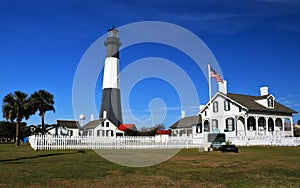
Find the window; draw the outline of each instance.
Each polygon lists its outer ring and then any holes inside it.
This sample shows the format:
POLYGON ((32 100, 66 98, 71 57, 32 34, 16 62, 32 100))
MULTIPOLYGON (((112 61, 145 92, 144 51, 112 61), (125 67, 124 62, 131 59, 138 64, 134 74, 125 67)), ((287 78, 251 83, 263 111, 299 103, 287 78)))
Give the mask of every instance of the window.
POLYGON ((87 136, 88 135, 88 131, 86 130, 84 130, 82 136, 87 136))
POLYGON ((267 99, 268 103, 268 107, 271 108, 275 107, 274 106, 274 101, 272 97, 271 97, 267 99))
POLYGON ((205 120, 204 125, 204 132, 209 132, 210 131, 210 127, 209 122, 208 120, 205 120))
POLYGON ((196 126, 196 133, 202 133, 202 124, 200 123, 199 122, 196 126))
POLYGON ((254 117, 250 116, 247 120, 247 130, 250 131, 255 131, 256 129, 256 121, 254 117))
POLYGON ((212 130, 215 131, 213 130, 218 129, 218 120, 214 119, 212 121, 212 130))
POLYGON ((283 128, 283 127, 282 124, 283 126, 282 119, 278 118, 277 118, 275 121, 275 126, 280 130, 284 129, 283 128))
POLYGON ((258 127, 260 131, 262 131, 266 130, 266 122, 265 118, 261 117, 258 119, 258 127))
POLYGON ((107 130, 106 132, 106 136, 109 137, 113 137, 114 133, 113 134, 113 130, 107 130))
POLYGON ((104 125, 105 124, 101 123, 101 127, 104 127, 104 125))
POLYGON ((179 136, 182 136, 186 134, 186 130, 184 129, 179 131, 179 136))
POLYGON ((97 130, 97 137, 104 137, 105 136, 104 131, 105 130, 97 130))
POLYGON ((235 130, 234 123, 234 118, 227 118, 226 121, 226 130, 229 132, 231 132, 235 130))
POLYGON ((207 111, 204 112, 205 116, 207 116, 207 111))
POLYGON ((106 122, 106 127, 109 127, 109 122, 106 122))
POLYGON ((93 130, 89 130, 89 136, 93 136, 93 130))
POLYGON ((230 111, 230 101, 229 100, 225 100, 224 103, 224 110, 226 111, 230 111))
POLYGON ((216 112, 214 113, 218 112, 218 102, 217 101, 213 103, 213 112, 216 112))

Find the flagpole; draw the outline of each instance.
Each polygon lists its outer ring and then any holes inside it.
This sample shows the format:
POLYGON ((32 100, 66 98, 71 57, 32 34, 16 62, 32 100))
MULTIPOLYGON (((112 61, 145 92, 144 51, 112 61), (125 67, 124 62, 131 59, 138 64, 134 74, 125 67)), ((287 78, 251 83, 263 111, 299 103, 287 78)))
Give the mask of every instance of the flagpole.
POLYGON ((211 88, 211 67, 209 63, 208 64, 208 72, 209 86, 209 118, 210 116, 209 121, 209 127, 211 130, 211 123, 212 125, 211 118, 212 120, 211 115, 212 117, 211 108, 211 99, 212 95, 211 88))

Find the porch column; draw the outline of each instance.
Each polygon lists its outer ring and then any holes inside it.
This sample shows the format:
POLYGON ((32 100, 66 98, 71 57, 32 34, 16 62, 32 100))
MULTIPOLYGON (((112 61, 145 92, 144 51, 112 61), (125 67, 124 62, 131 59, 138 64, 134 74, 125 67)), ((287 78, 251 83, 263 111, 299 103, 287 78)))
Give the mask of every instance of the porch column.
POLYGON ((280 120, 282 120, 282 131, 284 137, 285 135, 285 127, 284 122, 285 124, 285 119, 284 118, 280 120))
POLYGON ((271 117, 265 117, 265 121, 266 125, 265 135, 267 135, 269 131, 269 118, 271 117))
POLYGON ((272 134, 273 136, 275 131, 276 125, 276 118, 272 118, 273 122, 273 126, 274 124, 273 128, 274 128, 272 132, 272 134))
POLYGON ((294 137, 294 133, 293 122, 293 117, 290 118, 291 125, 292 137, 294 137))
POLYGON ((237 137, 237 122, 238 118, 239 117, 235 116, 234 123, 236 135, 237 137))
POLYGON ((245 136, 247 136, 247 134, 248 128, 247 130, 248 125, 247 127, 247 122, 248 116, 245 116, 244 119, 244 128, 245 136))
POLYGON ((259 117, 257 116, 255 116, 256 126, 256 135, 258 135, 258 121, 259 117))

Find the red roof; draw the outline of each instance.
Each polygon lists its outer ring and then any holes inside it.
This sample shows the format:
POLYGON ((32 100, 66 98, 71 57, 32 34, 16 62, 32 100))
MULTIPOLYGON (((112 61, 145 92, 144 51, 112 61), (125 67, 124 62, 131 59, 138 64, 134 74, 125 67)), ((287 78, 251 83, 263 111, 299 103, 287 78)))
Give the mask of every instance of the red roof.
POLYGON ((171 130, 157 130, 156 133, 158 135, 170 135, 171 134, 171 130))
POLYGON ((123 131, 127 129, 135 130, 136 128, 135 129, 135 124, 120 124, 118 128, 119 130, 123 131))

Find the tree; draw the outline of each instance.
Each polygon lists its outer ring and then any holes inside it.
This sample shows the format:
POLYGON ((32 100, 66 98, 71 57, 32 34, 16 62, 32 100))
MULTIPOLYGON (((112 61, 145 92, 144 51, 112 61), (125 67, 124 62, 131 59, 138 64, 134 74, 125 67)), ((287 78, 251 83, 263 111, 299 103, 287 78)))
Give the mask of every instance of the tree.
POLYGON ((13 93, 10 93, 3 98, 3 103, 2 107, 3 117, 7 120, 9 120, 13 122, 16 120, 16 130, 15 145, 19 147, 20 139, 20 128, 21 122, 23 118, 28 119, 31 114, 32 114, 29 105, 26 93, 19 91, 17 91, 12 94, 13 93))
POLYGON ((15 124, 9 121, 0 121, 0 137, 2 141, 4 139, 5 141, 12 140, 16 140, 14 139, 15 137, 16 128, 15 130, 15 124))
POLYGON ((298 125, 300 125, 300 118, 297 122, 298 125))
POLYGON ((140 136, 155 136, 157 130, 161 130, 165 129, 165 128, 164 124, 158 124, 152 127, 142 127, 138 133, 137 131, 137 135, 140 136))
POLYGON ((35 92, 30 96, 29 100, 33 110, 33 113, 36 113, 38 110, 39 112, 39 116, 41 117, 42 131, 43 136, 45 133, 45 127, 44 118, 47 111, 51 111, 55 112, 54 103, 54 96, 50 93, 44 90, 40 90, 36 92, 35 92))

